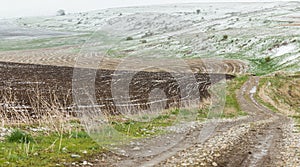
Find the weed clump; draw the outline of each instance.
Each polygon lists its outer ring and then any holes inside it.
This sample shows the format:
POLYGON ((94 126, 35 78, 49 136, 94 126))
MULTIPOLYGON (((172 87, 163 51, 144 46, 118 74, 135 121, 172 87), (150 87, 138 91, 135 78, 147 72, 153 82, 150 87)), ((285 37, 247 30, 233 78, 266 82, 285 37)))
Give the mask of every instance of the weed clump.
POLYGON ((9 142, 14 143, 12 142, 19 143, 27 143, 32 142, 34 141, 32 137, 32 136, 21 130, 17 129, 18 130, 14 130, 11 134, 6 137, 6 140, 9 142))
POLYGON ((223 39, 221 40, 227 40, 228 39, 228 35, 223 35, 223 39))
POLYGON ((267 63, 271 61, 271 57, 269 56, 265 58, 265 62, 267 63))
POLYGON ((134 39, 131 37, 127 37, 126 40, 129 41, 134 39))

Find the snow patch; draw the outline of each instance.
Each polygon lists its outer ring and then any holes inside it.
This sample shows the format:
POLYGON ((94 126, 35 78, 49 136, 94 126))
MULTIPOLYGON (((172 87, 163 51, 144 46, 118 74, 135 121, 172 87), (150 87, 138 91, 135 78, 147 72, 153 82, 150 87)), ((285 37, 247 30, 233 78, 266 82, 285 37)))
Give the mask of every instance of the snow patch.
POLYGON ((272 50, 274 53, 274 57, 276 57, 284 55, 288 53, 290 53, 296 50, 297 48, 294 44, 291 44, 287 45, 281 46, 278 48, 276 48, 272 50))
POLYGON ((300 57, 300 54, 294 54, 296 55, 292 55, 285 58, 278 64, 282 65, 285 64, 289 62, 294 61, 300 57))
POLYGON ((250 94, 252 94, 256 93, 257 89, 257 87, 255 86, 250 90, 250 94))

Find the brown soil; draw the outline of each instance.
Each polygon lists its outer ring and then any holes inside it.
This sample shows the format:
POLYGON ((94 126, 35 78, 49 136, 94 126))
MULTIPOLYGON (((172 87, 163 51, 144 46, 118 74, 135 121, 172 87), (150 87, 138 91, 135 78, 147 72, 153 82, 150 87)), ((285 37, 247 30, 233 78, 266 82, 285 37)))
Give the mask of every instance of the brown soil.
MULTIPOLYGON (((203 74, 198 73, 194 74, 197 83, 190 83, 190 78, 184 74, 178 75, 176 79, 173 77, 176 75, 168 72, 148 72, 142 71, 138 72, 130 71, 118 71, 116 75, 114 70, 100 69, 96 70, 83 68, 78 69, 82 75, 73 77, 73 72, 74 68, 57 66, 25 64, 2 62, 0 65, 0 77, 1 79, 0 86, 2 93, 2 98, 1 102, 5 103, 9 102, 13 105, 20 104, 31 107, 33 101, 40 101, 39 98, 50 104, 55 95, 57 101, 64 107, 71 107, 75 104, 72 95, 72 82, 79 84, 80 90, 76 88, 76 91, 81 91, 83 90, 91 94, 95 93, 96 99, 99 106, 104 110, 110 113, 116 113, 116 107, 112 98, 111 87, 115 84, 116 80, 112 84, 112 76, 117 77, 117 79, 125 79, 125 77, 131 74, 133 77, 129 84, 129 99, 119 99, 126 104, 130 103, 134 106, 143 107, 147 107, 149 102, 149 95, 153 89, 161 89, 166 95, 167 107, 176 106, 183 99, 189 99, 190 95, 192 97, 197 94, 197 91, 191 91, 193 87, 198 89, 201 99, 208 97, 209 94, 207 89, 211 83, 217 82, 225 78, 230 79, 234 77, 232 75, 212 74, 203 73, 203 74), (182 95, 180 91, 190 92, 185 97, 181 97, 182 95), (179 82, 188 86, 185 88, 179 87, 179 82), (7 99, 11 94, 14 98, 7 99), (92 89, 94 85, 96 89, 92 89)), ((82 95, 81 99, 88 99, 86 93, 80 94, 78 95, 82 95)), ((77 105, 87 105, 84 100, 77 105)))
POLYGON ((295 23, 291 24, 284 24, 280 26, 300 26, 300 23, 295 23))
MULTIPOLYGON (((79 54, 74 54, 74 49, 80 49, 75 46, 69 47, 63 47, 38 49, 17 51, 10 51, 0 52, 0 61, 6 62, 10 62, 26 64, 35 64, 48 65, 68 67, 79 67, 92 68, 91 63, 99 62, 98 68, 102 69, 113 70, 117 68, 120 62, 125 60, 121 58, 117 58, 105 57, 102 55, 98 55, 96 54, 91 57, 87 55, 79 54), (86 63, 82 62, 76 62, 78 58, 83 61, 87 61, 86 63)), ((237 60, 228 60, 204 59, 195 58, 191 59, 184 59, 184 61, 189 67, 193 72, 200 72, 219 73, 236 74, 240 74, 246 72, 247 68, 247 64, 241 61, 237 60)), ((168 63, 164 64, 166 70, 167 69, 182 68, 182 64, 174 63, 168 63)), ((134 64, 129 64, 126 70, 130 70, 134 64)), ((157 70, 145 69, 147 71, 157 72, 157 70)), ((142 59, 134 63, 144 63, 142 59)))

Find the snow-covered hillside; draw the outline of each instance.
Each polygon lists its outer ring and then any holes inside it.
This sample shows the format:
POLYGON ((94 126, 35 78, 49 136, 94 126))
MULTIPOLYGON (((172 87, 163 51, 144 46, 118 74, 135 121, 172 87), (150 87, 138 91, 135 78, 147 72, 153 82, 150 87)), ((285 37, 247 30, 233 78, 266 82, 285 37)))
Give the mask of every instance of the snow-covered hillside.
POLYGON ((251 72, 254 72, 263 74, 280 70, 295 71, 300 71, 300 25, 300 2, 274 2, 272 3, 211 3, 189 4, 179 4, 159 6, 132 7, 101 10, 82 13, 68 14, 64 16, 41 17, 29 18, 20 18, 16 20, 18 24, 29 28, 86 33, 90 34, 84 49, 92 49, 94 50, 109 49, 108 55, 116 57, 149 55, 161 57, 161 56, 189 58, 192 57, 220 57, 238 59, 248 61, 252 67, 251 72))

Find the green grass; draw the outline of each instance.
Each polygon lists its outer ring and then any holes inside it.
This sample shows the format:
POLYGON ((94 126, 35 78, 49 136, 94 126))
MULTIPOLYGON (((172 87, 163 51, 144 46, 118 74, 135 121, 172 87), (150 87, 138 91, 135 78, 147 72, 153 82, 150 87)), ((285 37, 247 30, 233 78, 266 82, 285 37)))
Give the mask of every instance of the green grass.
POLYGON ((6 139, 9 143, 10 142, 26 143, 33 142, 33 139, 31 135, 19 129, 14 130, 8 137, 7 135, 6 139))
POLYGON ((78 35, 62 37, 56 37, 46 38, 34 39, 14 40, 4 40, 0 41, 0 51, 20 50, 37 49, 43 48, 47 48, 63 46, 80 45, 84 44, 90 35, 91 34, 85 34, 83 35, 78 35))
POLYGON ((169 117, 171 116, 167 114, 165 115, 160 116, 149 122, 141 122, 130 120, 127 121, 122 123, 118 123, 117 121, 113 121, 112 124, 115 129, 119 132, 126 135, 137 138, 150 136, 162 133, 162 130, 157 127, 164 127, 169 126, 175 121, 169 117))
MULTIPOLYGON (((159 115, 151 120, 149 121, 138 121, 128 120, 124 122, 112 121, 111 123, 114 128, 115 129, 119 132, 123 134, 125 134, 131 137, 136 138, 147 137, 164 133, 166 133, 163 129, 163 127, 167 127, 182 121, 187 121, 202 120, 207 117, 207 115, 206 110, 188 109, 173 109, 168 111, 164 114, 159 115)), ((145 120, 149 120, 149 117, 145 116, 144 117, 145 120)))
POLYGON ((259 82, 259 87, 258 85, 257 91, 254 95, 254 98, 261 104, 269 109, 274 112, 278 112, 278 109, 272 105, 270 103, 266 102, 259 97, 258 93, 263 85, 265 85, 269 80, 269 78, 264 77, 266 78, 261 78, 259 82))
POLYGON ((244 83, 248 80, 249 76, 245 75, 246 76, 240 76, 228 82, 227 86, 226 99, 225 106, 225 110, 223 114, 223 117, 228 118, 230 118, 238 116, 242 116, 247 115, 244 111, 242 111, 238 103, 238 101, 236 95, 236 91, 240 89, 244 83))
MULTIPOLYGON (((61 133, 53 132, 50 133, 46 132, 36 132, 28 131, 28 126, 23 126, 15 129, 11 135, 7 136, 4 141, 0 142, 0 164, 4 164, 6 166, 25 166, 23 167, 32 166, 54 166, 58 164, 77 162, 81 162, 83 160, 87 160, 92 159, 92 157, 106 151, 103 146, 107 146, 107 144, 117 144, 114 139, 106 140, 94 140, 97 136, 89 135, 81 128, 78 129, 81 125, 76 121, 69 122, 76 127, 68 132, 61 133), (79 155, 79 158, 71 158, 73 154, 79 155)), ((174 109, 158 116, 147 122, 141 122, 130 120, 122 122, 117 120, 118 116, 116 116, 114 121, 111 121, 111 126, 118 132, 125 135, 129 139, 137 139, 167 133, 163 127, 167 127, 177 123, 179 120, 188 119, 192 116, 195 120, 194 114, 197 114, 199 119, 208 116, 200 110, 193 110, 193 111, 186 109, 174 109)), ((145 120, 149 119, 146 115, 145 120)), ((113 136, 117 138, 122 136, 113 136)))
POLYGON ((267 75, 265 74, 270 74, 280 69, 279 65, 278 67, 278 62, 276 60, 266 57, 267 58, 254 59, 250 59, 251 65, 252 67, 250 71, 251 73, 255 73, 258 76, 267 75))
MULTIPOLYGON (((86 160, 97 154, 105 151, 95 142, 83 131, 77 132, 73 131, 69 134, 65 134, 61 135, 56 133, 52 133, 48 135, 42 133, 32 134, 32 139, 35 142, 29 142, 31 141, 21 143, 18 140, 14 141, 8 141, 0 142, 0 164, 7 166, 25 166, 23 167, 32 166, 54 166, 57 164, 61 164, 64 162, 78 162, 84 159, 86 160), (73 154, 80 155, 80 158, 72 158, 71 155, 73 154)), ((6 138, 10 139, 10 136, 6 138)))

